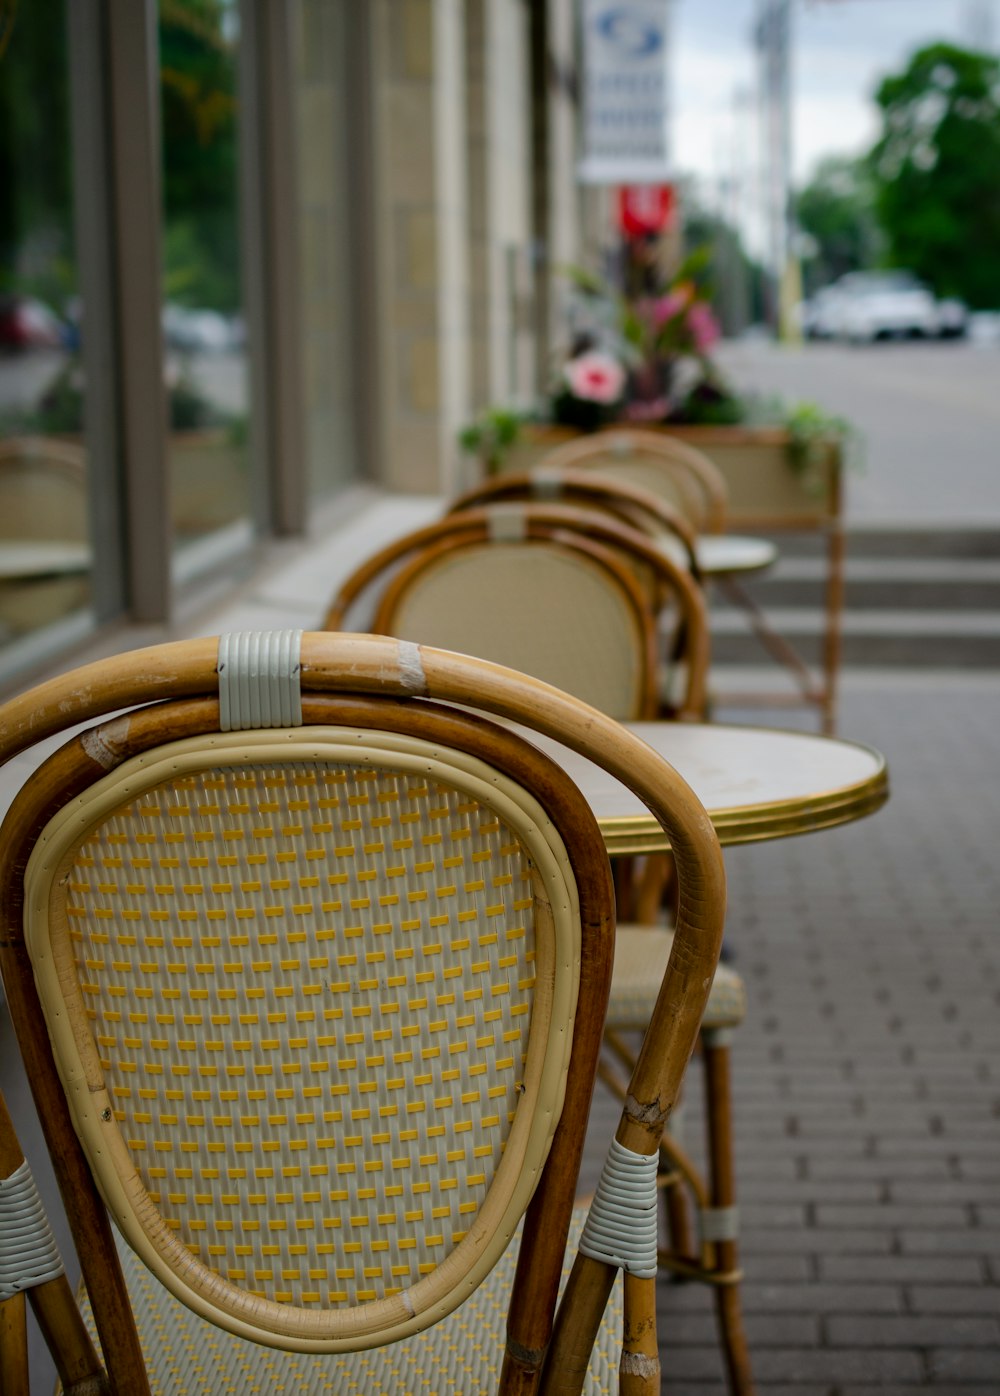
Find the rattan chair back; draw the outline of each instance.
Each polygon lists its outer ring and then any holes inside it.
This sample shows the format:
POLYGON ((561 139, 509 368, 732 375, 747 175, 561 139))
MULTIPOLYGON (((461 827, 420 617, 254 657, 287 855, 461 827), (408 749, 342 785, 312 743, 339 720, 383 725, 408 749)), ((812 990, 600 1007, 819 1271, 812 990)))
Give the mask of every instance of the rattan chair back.
POLYGON ((540 466, 532 470, 491 477, 459 496, 448 508, 453 513, 507 501, 531 501, 539 503, 560 503, 609 515, 651 537, 658 539, 671 558, 697 575, 696 533, 686 518, 662 498, 619 477, 570 468, 540 466))
POLYGON ((333 630, 348 624, 353 606, 374 588, 379 594, 371 627, 377 632, 474 654, 520 669, 570 692, 621 721, 660 715, 658 655, 666 615, 682 642, 674 657, 683 681, 674 712, 684 718, 703 715, 710 641, 704 599, 698 584, 648 537, 612 518, 563 505, 503 504, 456 513, 400 539, 369 560, 345 582, 328 611, 324 624, 333 630))
MULTIPOLYGON (((0 865, 6 921, 0 954, 5 986, 77 1244, 113 1392, 189 1390, 175 1371, 148 1379, 105 1209, 142 1265, 189 1310, 241 1339, 298 1352, 343 1354, 412 1339, 462 1303, 492 1269, 528 1212, 510 1310, 511 1344, 501 1390, 542 1359, 548 1343, 610 976, 614 900, 601 835, 583 798, 560 769, 515 734, 451 706, 471 704, 537 726, 604 764, 651 802, 677 845, 692 904, 677 931, 682 950, 668 969, 667 1057, 650 1056, 637 1076, 638 1097, 670 1108, 699 1020, 721 933, 721 863, 703 812, 672 772, 620 729, 566 695, 496 666, 395 640, 286 632, 162 646, 76 671, 0 708, 0 762, 86 718, 103 720, 70 739, 21 789, 0 832, 0 865)), ((618 1148, 655 1152, 648 1111, 623 1117, 618 1148)), ((600 1289, 612 1263, 594 1259, 600 1289)))
POLYGON ((620 427, 611 427, 564 443, 545 455, 539 465, 545 469, 568 468, 583 471, 595 471, 626 481, 659 498, 678 511, 698 533, 715 533, 725 531, 728 493, 724 478, 711 460, 695 448, 664 433, 620 427))

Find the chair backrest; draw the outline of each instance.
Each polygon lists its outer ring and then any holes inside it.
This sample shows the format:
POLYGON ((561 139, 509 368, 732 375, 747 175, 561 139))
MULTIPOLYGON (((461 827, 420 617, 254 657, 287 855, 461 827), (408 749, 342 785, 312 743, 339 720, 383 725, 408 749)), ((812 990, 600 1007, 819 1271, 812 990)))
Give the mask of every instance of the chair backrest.
POLYGON ((477 655, 517 668, 564 689, 621 721, 660 715, 659 636, 669 610, 682 643, 675 658, 684 675, 676 716, 703 716, 709 654, 709 635, 704 598, 696 582, 648 537, 611 518, 562 505, 504 504, 456 513, 401 538, 370 559, 345 582, 327 612, 324 627, 336 630, 350 624, 352 606, 373 589, 378 593, 371 630, 477 655))
POLYGON ((54 540, 83 543, 88 540, 88 505, 86 489, 86 453, 79 445, 43 437, 17 437, 0 442, 0 539, 54 540))
POLYGON ((492 664, 380 637, 279 633, 162 645, 71 673, 0 707, 0 762, 89 718, 103 721, 73 737, 24 785, 0 831, 0 864, 6 920, 0 952, 5 988, 74 1233, 114 1391, 148 1389, 104 1206, 142 1261, 189 1308, 234 1334, 293 1351, 343 1351, 382 1345, 426 1327, 460 1304, 497 1260, 528 1211, 509 1321, 516 1352, 538 1356, 547 1345, 596 1061, 613 948, 613 894, 601 835, 585 801, 561 769, 517 736, 464 710, 470 704, 540 729, 600 763, 649 802, 676 849, 685 901, 665 985, 665 1035, 640 1062, 635 1099, 658 1105, 622 1119, 619 1145, 652 1157, 694 1039, 721 939, 723 879, 718 848, 700 806, 673 771, 628 733, 566 695, 492 664))
POLYGON ((728 493, 724 478, 711 460, 696 448, 672 438, 668 434, 616 426, 581 436, 555 448, 544 456, 539 467, 593 470, 625 480, 664 500, 679 511, 697 532, 712 533, 725 531, 728 493))
POLYGON ((531 501, 541 503, 559 503, 605 513, 661 541, 671 558, 685 566, 697 577, 696 534, 688 520, 666 500, 619 477, 564 467, 542 465, 532 470, 491 477, 462 494, 449 505, 449 514, 506 501, 531 501))

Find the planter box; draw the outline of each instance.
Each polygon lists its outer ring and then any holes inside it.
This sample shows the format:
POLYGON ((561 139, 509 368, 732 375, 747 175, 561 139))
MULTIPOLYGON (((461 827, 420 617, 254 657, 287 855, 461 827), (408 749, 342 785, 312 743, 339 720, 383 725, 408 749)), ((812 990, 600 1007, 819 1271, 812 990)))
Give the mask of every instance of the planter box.
MULTIPOLYGON (((810 531, 833 526, 840 517, 842 454, 839 440, 833 438, 816 446, 808 463, 800 466, 793 458, 789 433, 781 427, 747 427, 680 426, 667 428, 641 428, 665 432, 705 453, 722 473, 729 491, 729 520, 731 529, 777 529, 810 531)), ((503 473, 530 470, 550 451, 579 434, 570 428, 555 426, 529 426, 503 460, 503 473)))

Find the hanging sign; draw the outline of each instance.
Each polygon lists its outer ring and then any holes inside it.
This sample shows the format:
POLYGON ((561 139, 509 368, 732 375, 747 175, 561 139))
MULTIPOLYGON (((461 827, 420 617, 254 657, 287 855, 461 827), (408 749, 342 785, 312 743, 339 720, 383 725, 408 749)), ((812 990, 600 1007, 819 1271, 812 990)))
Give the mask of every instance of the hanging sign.
POLYGON ((661 234, 674 225, 676 210, 675 189, 670 185, 626 185, 618 191, 618 223, 620 231, 627 237, 640 237, 661 234))
POLYGON ((582 183, 663 184, 671 177, 668 143, 668 27, 670 0, 630 0, 616 4, 606 0, 582 0, 582 66, 581 155, 577 176, 582 183))

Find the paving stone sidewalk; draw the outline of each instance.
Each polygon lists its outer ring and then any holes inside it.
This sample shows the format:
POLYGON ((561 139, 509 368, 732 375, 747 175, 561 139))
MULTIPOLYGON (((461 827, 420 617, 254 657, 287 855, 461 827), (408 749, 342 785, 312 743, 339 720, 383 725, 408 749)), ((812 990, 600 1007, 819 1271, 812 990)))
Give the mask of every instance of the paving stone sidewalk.
MULTIPOLYGON (((884 810, 854 826, 727 852, 731 906, 728 936, 735 965, 747 980, 751 1008, 734 1046, 737 1158, 743 1233, 747 1327, 761 1396, 871 1396, 931 1389, 938 1393, 1000 1392, 1000 832, 1000 676, 944 680, 898 672, 881 680, 847 676, 840 731, 888 754, 893 796, 884 810)), ((665 1392, 705 1396, 724 1391, 709 1294, 703 1286, 664 1283, 659 1304, 665 1392)), ((684 1140, 691 1146, 699 1135, 692 1089, 684 1140)))

